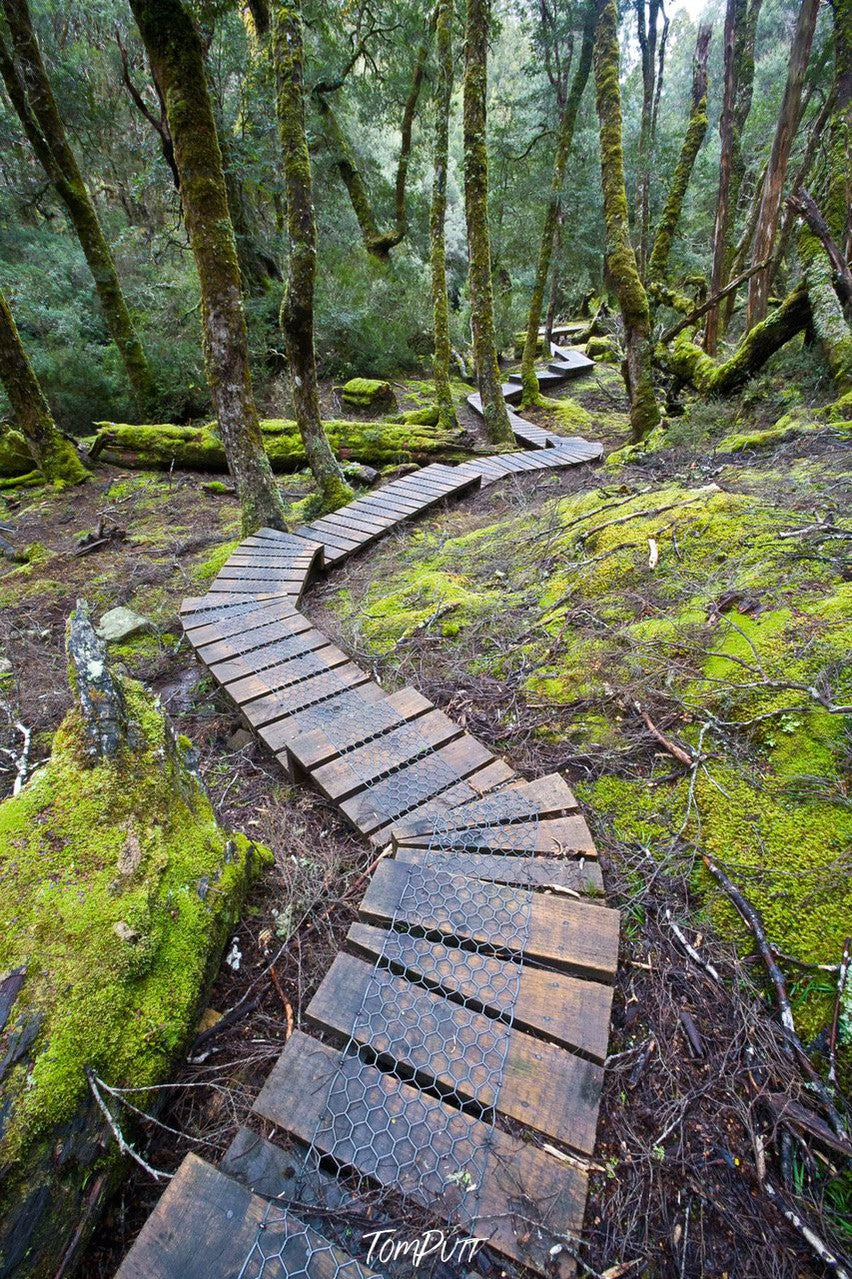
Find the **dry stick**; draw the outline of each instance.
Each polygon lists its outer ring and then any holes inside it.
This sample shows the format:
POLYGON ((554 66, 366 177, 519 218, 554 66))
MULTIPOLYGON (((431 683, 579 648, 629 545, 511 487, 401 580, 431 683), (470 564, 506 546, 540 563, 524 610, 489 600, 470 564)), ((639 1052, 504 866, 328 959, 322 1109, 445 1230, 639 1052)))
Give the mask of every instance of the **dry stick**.
POLYGON ((86 1073, 95 1101, 105 1118, 110 1128, 122 1154, 130 1157, 156 1180, 169 1180, 174 1175, 164 1171, 155 1169, 144 1160, 125 1139, 115 1119, 101 1096, 98 1086, 97 1077, 91 1067, 86 1067, 86 1073))
POLYGON ((675 743, 669 739, 655 726, 647 712, 642 709, 639 702, 634 702, 635 707, 653 736, 665 750, 686 767, 691 768, 694 762, 693 757, 675 743))
POLYGON ((847 937, 844 944, 843 954, 838 973, 837 989, 831 1029, 828 1045, 828 1057, 829 1061, 828 1082, 831 1087, 836 1087, 837 1082, 836 1063, 836 1047, 839 1023, 839 1017, 850 966, 850 948, 852 948, 852 938, 847 937))
POLYGON ((664 331, 659 340, 663 344, 667 344, 682 331, 693 324, 705 314, 717 305, 719 301, 735 290, 758 272, 765 269, 770 265, 771 259, 767 259, 759 263, 754 264, 678 322, 668 329, 664 331))
POLYGON ((665 917, 673 933, 689 957, 711 977, 717 984, 722 985, 721 977, 715 967, 703 958, 694 946, 688 940, 678 925, 673 920, 671 911, 668 907, 665 912, 665 917))
POLYGON ((763 1189, 782 1214, 800 1233, 823 1263, 833 1269, 840 1279, 852 1279, 852 1274, 842 1259, 828 1247, 825 1243, 801 1217, 794 1209, 787 1205, 780 1194, 768 1180, 763 1180, 763 1189))
POLYGON ((708 496, 720 491, 716 484, 710 484, 699 490, 696 496, 681 502, 674 502, 649 510, 635 511, 608 521, 591 529, 584 531, 577 536, 576 541, 580 542, 584 541, 607 528, 622 524, 630 521, 655 517, 670 510, 676 509, 704 501, 708 496))

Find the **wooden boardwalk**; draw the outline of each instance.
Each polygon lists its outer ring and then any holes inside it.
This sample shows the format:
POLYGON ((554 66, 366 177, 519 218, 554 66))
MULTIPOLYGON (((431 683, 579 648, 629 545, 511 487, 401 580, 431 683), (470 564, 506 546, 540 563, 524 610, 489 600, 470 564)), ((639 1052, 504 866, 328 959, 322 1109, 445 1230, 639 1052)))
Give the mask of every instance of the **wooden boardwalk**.
POLYGON ((388 694, 298 611, 300 596, 309 578, 435 504, 522 471, 570 466, 594 453, 582 442, 420 470, 288 535, 264 528, 241 543, 203 597, 184 601, 182 622, 196 653, 290 775, 309 780, 382 852, 350 932, 255 1102, 253 1126, 240 1129, 219 1170, 193 1155, 185 1159, 119 1270, 120 1279, 357 1279, 385 1271, 366 1262, 372 1230, 397 1230, 403 1240, 431 1223, 484 1241, 502 1257, 545 1276, 575 1274, 571 1249, 582 1226, 587 1189, 587 1160, 594 1146, 618 945, 618 913, 602 905, 603 884, 593 839, 570 790, 558 774, 527 782, 412 687, 388 694))

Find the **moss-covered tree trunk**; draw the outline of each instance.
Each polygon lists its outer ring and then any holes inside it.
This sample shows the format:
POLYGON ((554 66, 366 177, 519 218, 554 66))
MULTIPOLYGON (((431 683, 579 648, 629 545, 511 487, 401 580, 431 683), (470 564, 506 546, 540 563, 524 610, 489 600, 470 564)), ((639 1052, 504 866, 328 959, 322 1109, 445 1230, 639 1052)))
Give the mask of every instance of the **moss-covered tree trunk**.
POLYGON ((21 342, 12 314, 4 295, 0 291, 0 378, 10 401, 16 422, 24 437, 35 464, 47 480, 54 483, 75 484, 85 480, 89 473, 83 465, 73 445, 57 429, 47 402, 21 342))
MULTIPOLYGON (((739 194, 744 173, 741 138, 751 107, 754 71, 754 43, 762 0, 728 0, 724 30, 724 81, 723 102, 719 128, 721 142, 720 169, 714 229, 710 290, 711 296, 721 292, 731 275, 733 252, 732 242, 739 194)), ((715 354, 719 340, 724 334, 727 316, 733 304, 732 299, 726 309, 714 308, 709 312, 705 328, 705 347, 710 356, 715 354)))
POLYGON ((486 130, 487 50, 491 6, 489 0, 467 0, 463 102, 464 128, 464 177, 474 358, 483 416, 488 437, 495 444, 512 443, 513 435, 502 391, 495 334, 490 236, 488 220, 488 166, 486 130))
POLYGON ((27 0, 1 0, 10 38, 9 49, 0 35, 0 71, 10 100, 32 147, 66 210, 92 274, 107 329, 116 345, 138 404, 143 409, 153 406, 154 386, 151 372, 124 295, 111 251, 65 130, 43 61, 31 19, 27 0))
POLYGON ((434 97, 435 124, 432 193, 430 213, 430 246, 434 339, 433 372, 439 423, 444 429, 458 426, 450 381, 451 348, 446 270, 446 239, 445 230, 449 149, 448 139, 453 80, 453 47, 452 42, 453 0, 438 0, 436 19, 437 75, 434 97))
POLYGON ((312 197, 311 163, 305 129, 301 4, 296 2, 276 4, 274 14, 274 57, 277 91, 277 110, 287 201, 289 245, 288 278, 280 316, 290 374, 296 419, 309 463, 325 510, 333 510, 353 497, 331 448, 320 417, 314 343, 314 304, 316 261, 316 229, 312 197))
POLYGON ((581 51, 559 127, 550 191, 543 224, 535 279, 530 304, 522 362, 523 406, 541 402, 535 368, 544 299, 559 219, 562 190, 579 108, 591 68, 596 16, 596 0, 586 0, 581 51))
POLYGON ((648 278, 661 280, 665 277, 672 244, 680 218, 686 193, 697 156, 708 129, 707 106, 707 65, 712 29, 708 24, 699 27, 693 66, 693 83, 690 115, 679 159, 670 186, 666 202, 656 233, 648 265, 648 278))
POLYGON ((622 144, 622 124, 619 79, 618 15, 616 0, 598 0, 598 14, 594 53, 597 110, 599 119, 602 178, 608 271, 618 297, 623 320, 626 356, 623 372, 630 402, 630 415, 633 439, 640 442, 659 423, 660 415, 653 386, 651 328, 648 298, 639 273, 635 253, 630 239, 622 144))
POLYGON ((207 86, 201 40, 180 0, 131 0, 131 6, 164 97, 180 178, 185 220, 200 282, 206 370, 221 437, 242 508, 243 531, 248 534, 263 525, 284 528, 283 507, 264 448, 252 389, 247 335, 238 261, 215 122, 207 86))
MULTIPOLYGON (((819 0, 802 0, 793 37, 784 96, 778 118, 752 248, 752 265, 770 259, 777 229, 788 162, 801 117, 803 83, 808 64, 819 8, 819 0)), ((754 274, 749 283, 746 323, 749 329, 766 317, 769 294, 770 271, 768 267, 754 274)))
POLYGON ((656 127, 657 110, 661 93, 668 25, 662 0, 636 0, 637 34, 640 48, 643 92, 638 145, 636 206, 636 219, 638 234, 638 263, 640 274, 644 280, 648 260, 650 233, 650 195, 652 158, 656 127), (664 26, 659 30, 659 20, 662 12, 664 26))

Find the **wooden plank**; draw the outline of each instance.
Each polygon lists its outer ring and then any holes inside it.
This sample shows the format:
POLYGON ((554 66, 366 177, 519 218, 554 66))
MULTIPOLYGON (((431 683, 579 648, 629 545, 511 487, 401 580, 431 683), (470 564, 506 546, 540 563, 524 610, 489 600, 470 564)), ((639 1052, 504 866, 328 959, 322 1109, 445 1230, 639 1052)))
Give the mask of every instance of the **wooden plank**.
MULTIPOLYGON (((379 490, 369 495, 358 499, 353 505, 357 510, 381 510, 387 513, 395 513, 401 516, 415 514, 421 509, 420 504, 412 499, 395 493, 388 488, 379 490)), ((342 508, 344 512, 349 508, 342 508)))
POLYGON ((236 619, 261 608, 265 605, 274 604, 278 598, 277 593, 265 593, 247 592, 227 597, 220 594, 209 592, 191 608, 183 608, 180 615, 183 629, 187 632, 197 629, 213 621, 222 622, 236 619))
POLYGON ((377 1273, 357 1262, 281 1206, 253 1193, 193 1154, 186 1156, 117 1272, 116 1279, 230 1279, 239 1275, 258 1237, 261 1225, 264 1249, 270 1256, 287 1241, 286 1261, 279 1273, 296 1275, 310 1262, 311 1279, 337 1279, 342 1264, 347 1266, 345 1273, 355 1279, 367 1279, 377 1273))
POLYGON ((345 714, 362 712, 365 706, 383 701, 386 695, 380 688, 366 678, 356 685, 344 685, 322 700, 295 711, 286 718, 260 728, 259 735, 272 750, 276 752, 288 770, 291 765, 290 747, 306 734, 316 730, 321 731, 345 714))
POLYGON ((586 1173, 477 1120, 400 1081, 295 1030, 254 1105, 254 1112, 325 1151, 333 1144, 335 1158, 382 1186, 410 1192, 439 1214, 454 1219, 470 1236, 485 1237, 496 1249, 541 1273, 567 1279, 575 1274, 573 1262, 564 1250, 553 1258, 549 1255, 559 1236, 581 1229, 587 1190, 586 1173), (359 1102, 351 1107, 348 1139, 331 1142, 321 1129, 325 1103, 332 1082, 353 1081, 354 1091, 380 1102, 382 1109, 359 1102), (419 1147, 428 1153, 434 1174, 412 1173, 411 1165, 399 1166, 391 1133, 399 1132, 409 1126, 419 1147), (481 1183, 474 1192, 462 1189, 462 1182, 447 1181, 453 1170, 481 1164, 485 1165, 481 1183))
POLYGON ((415 1078, 427 1086, 436 1086, 454 1105, 473 1101, 487 1109, 494 1109, 582 1153, 590 1154, 594 1147, 603 1071, 600 1066, 476 1011, 454 1004, 438 993, 424 990, 405 978, 346 954, 338 954, 305 1012, 310 1024, 368 1046, 381 1058, 414 1073, 415 1078))
POLYGON ((205 660, 209 670, 220 684, 225 686, 235 681, 258 673, 269 667, 316 650, 329 644, 327 638, 317 629, 307 628, 300 633, 271 641, 243 655, 238 655, 217 663, 205 660))
POLYGON ((200 659, 207 665, 211 667, 219 662, 248 654, 252 651, 276 640, 281 640, 311 631, 313 627, 308 619, 294 611, 293 614, 254 626, 224 639, 209 640, 204 644, 195 645, 200 659))
POLYGON ((350 536, 344 536, 331 530, 324 528, 318 522, 311 526, 311 531, 322 543, 326 547, 331 547, 338 550, 349 551, 358 549, 363 543, 363 539, 354 533, 350 536))
POLYGON ((315 675, 349 663, 349 656, 334 645, 326 642, 323 647, 299 655, 271 666, 266 669, 238 679, 229 685, 228 692, 232 699, 242 708, 247 703, 298 683, 315 675))
POLYGON ((430 830, 454 805, 478 799, 516 779, 518 775, 502 759, 494 758, 492 762, 449 789, 431 798, 407 814, 404 819, 391 822, 369 835, 370 842, 380 847, 395 839, 398 832, 406 830, 409 822, 415 825, 423 825, 430 830))
POLYGON ((246 602, 253 598, 257 600, 272 599, 282 596, 293 596, 298 594, 298 589, 289 584, 268 583, 226 579, 222 580, 216 578, 210 583, 209 594, 226 594, 246 602))
POLYGON ((384 516, 367 514, 353 507, 345 508, 344 513, 336 512, 331 513, 323 518, 328 527, 355 528, 378 535, 393 527, 398 521, 397 516, 389 514, 384 516))
MULTIPOLYGON (((548 854, 558 856, 579 856, 597 859, 597 850, 585 819, 577 814, 563 817, 542 819, 533 823, 523 822, 500 825, 485 825, 462 829, 458 834, 459 852, 548 854)), ((401 847, 429 848, 435 842, 431 830, 419 835, 398 834, 395 841, 401 847)), ((438 834, 443 837, 445 831, 441 825, 438 834)))
POLYGON ((464 736, 400 770, 391 777, 379 782, 369 790, 342 801, 340 808, 359 830, 368 834, 403 815, 409 810, 446 790, 457 781, 466 777, 492 760, 491 752, 469 735, 464 736))
POLYGON ((312 780, 326 797, 338 803, 376 784, 381 778, 428 751, 434 751, 462 735, 464 729, 438 709, 431 709, 412 723, 401 724, 353 749, 312 771, 312 780))
POLYGON ((296 610, 292 602, 282 597, 258 601, 254 600, 243 604, 224 605, 222 609, 203 610, 189 618, 181 617, 182 625, 190 641, 196 648, 215 639, 224 639, 239 633, 248 627, 296 614, 296 610))
POLYGON ((582 894, 598 895, 603 893, 603 879, 600 867, 596 860, 583 861, 529 856, 509 856, 491 853, 475 853, 433 850, 402 845, 397 849, 396 857, 400 862, 433 866, 449 873, 500 883, 542 888, 564 888, 582 894))
POLYGON ((289 583, 300 585, 305 581, 306 573, 298 569, 293 570, 290 566, 274 567, 234 564, 229 561, 220 571, 215 580, 239 580, 256 582, 289 583))
MULTIPOLYGON (((452 812, 442 814, 439 827, 441 833, 511 822, 563 814, 577 807, 576 800, 562 778, 556 773, 530 783, 521 781, 502 787, 498 795, 468 798, 452 806, 452 812)), ((412 813, 395 829, 395 839, 402 840, 413 836, 430 837, 436 826, 428 817, 412 813)))
MULTIPOLYGON (((341 1181, 308 1159, 308 1146, 289 1137, 284 1146, 275 1144, 246 1126, 241 1124, 219 1164, 220 1171, 244 1185, 252 1191, 272 1199, 282 1198, 285 1205, 298 1193, 298 1211, 309 1214, 309 1205, 316 1205, 326 1212, 348 1207, 363 1211, 363 1206, 341 1181), (309 1174, 301 1178, 303 1169, 309 1174)), ((268 1279, 283 1279, 280 1275, 273 1275, 268 1279)), ((369 1245, 365 1240, 364 1252, 369 1245)))
POLYGON ((402 723, 414 720, 435 707, 414 688, 405 688, 395 693, 384 695, 372 704, 372 713, 368 716, 352 712, 363 712, 366 704, 346 710, 342 707, 337 721, 326 719, 322 728, 318 727, 301 734, 287 746, 297 764, 307 770, 314 769, 335 759, 342 751, 358 745, 366 739, 365 730, 371 735, 382 733, 402 723))
MULTIPOLYGON (((510 1015, 514 986, 504 960, 403 932, 391 931, 358 921, 351 926, 346 941, 349 949, 374 961, 381 955, 396 971, 405 972, 433 987, 462 997, 491 1014, 510 1015)), ((526 965, 522 966, 513 1023, 520 1028, 547 1036, 551 1040, 603 1064, 607 1053, 613 989, 606 984, 526 965)))
POLYGON ((617 966, 619 913, 606 907, 532 893, 495 884, 471 883, 459 877, 450 877, 453 882, 441 890, 441 900, 436 906, 428 901, 402 904, 412 868, 393 859, 380 862, 359 909, 363 918, 386 925, 394 920, 402 908, 405 924, 516 953, 519 942, 512 929, 481 921, 491 918, 501 902, 505 904, 510 918, 514 918, 518 901, 529 899, 529 929, 525 952, 528 957, 548 962, 562 969, 605 981, 613 981, 617 966), (452 900, 452 884, 458 885, 458 900, 452 900))
MULTIPOLYGON (((336 668, 319 673, 298 683, 240 707, 242 713, 251 725, 256 728, 284 719, 310 706, 347 688, 369 683, 369 676, 351 662, 336 668)), ((280 736, 281 745, 286 744, 286 732, 280 736)), ((264 733, 262 737, 271 744, 269 735, 264 733)))

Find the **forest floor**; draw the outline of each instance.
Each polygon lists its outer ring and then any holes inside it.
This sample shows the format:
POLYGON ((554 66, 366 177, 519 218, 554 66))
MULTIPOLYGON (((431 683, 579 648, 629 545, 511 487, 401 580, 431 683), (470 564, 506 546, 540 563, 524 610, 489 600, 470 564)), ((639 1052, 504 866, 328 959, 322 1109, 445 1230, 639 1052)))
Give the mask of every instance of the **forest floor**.
MULTIPOLYGON (((558 768, 576 788, 600 847, 610 903, 624 911, 623 945, 611 1049, 582 1258, 588 1274, 752 1277, 821 1275, 825 1271, 771 1202, 754 1170, 764 1164, 785 1196, 799 1192, 821 1234, 848 1252, 852 1180, 836 1150, 779 1120, 791 1102, 812 1113, 813 1100, 785 1048, 749 940, 701 867, 700 851, 713 853, 762 910, 772 943, 804 964, 837 964, 852 911, 849 883, 848 741, 835 710, 848 696, 849 585, 842 559, 849 477, 841 436, 813 411, 826 397, 802 354, 798 367, 778 362, 738 400, 698 406, 672 421, 664 448, 613 469, 584 467, 511 481, 437 512, 346 564, 307 596, 306 610, 390 688, 411 682, 529 776, 558 768), (795 425, 743 448, 742 435, 768 430, 792 410, 795 425), (719 978, 688 959, 673 920, 719 978)), ((144 1151, 152 1165, 171 1170, 190 1148, 214 1158, 224 1150, 354 918, 371 855, 320 796, 290 786, 272 757, 247 733, 181 638, 177 610, 182 596, 201 593, 239 533, 234 497, 205 489, 203 476, 103 469, 81 490, 58 496, 23 489, 0 504, 28 561, 0 572, 0 744, 7 752, 0 793, 10 790, 25 727, 32 731, 28 765, 36 767, 70 702, 62 656, 65 622, 78 597, 87 598, 96 616, 121 603, 148 617, 157 629, 110 648, 115 658, 158 692, 176 725, 197 747, 200 769, 221 821, 274 849, 275 859, 238 930, 239 968, 222 965, 209 1008, 243 1013, 190 1054, 161 1119, 184 1136, 150 1125, 144 1151)), ((601 439, 611 451, 627 442, 625 402, 618 370, 603 364, 534 416, 556 429, 601 439)), ((141 1172, 131 1171, 87 1255, 85 1275, 110 1276, 160 1192, 141 1172)), ((832 1016, 834 977, 825 971, 787 964, 797 1026, 818 1061, 832 1016)), ((295 516, 311 485, 303 474, 281 480, 295 516)), ((428 383, 400 383, 406 408, 428 399, 428 383)), ((840 1049, 841 1078, 849 1082, 849 1053, 840 1049)), ((481 1274, 501 1273, 485 1258, 481 1274)))

